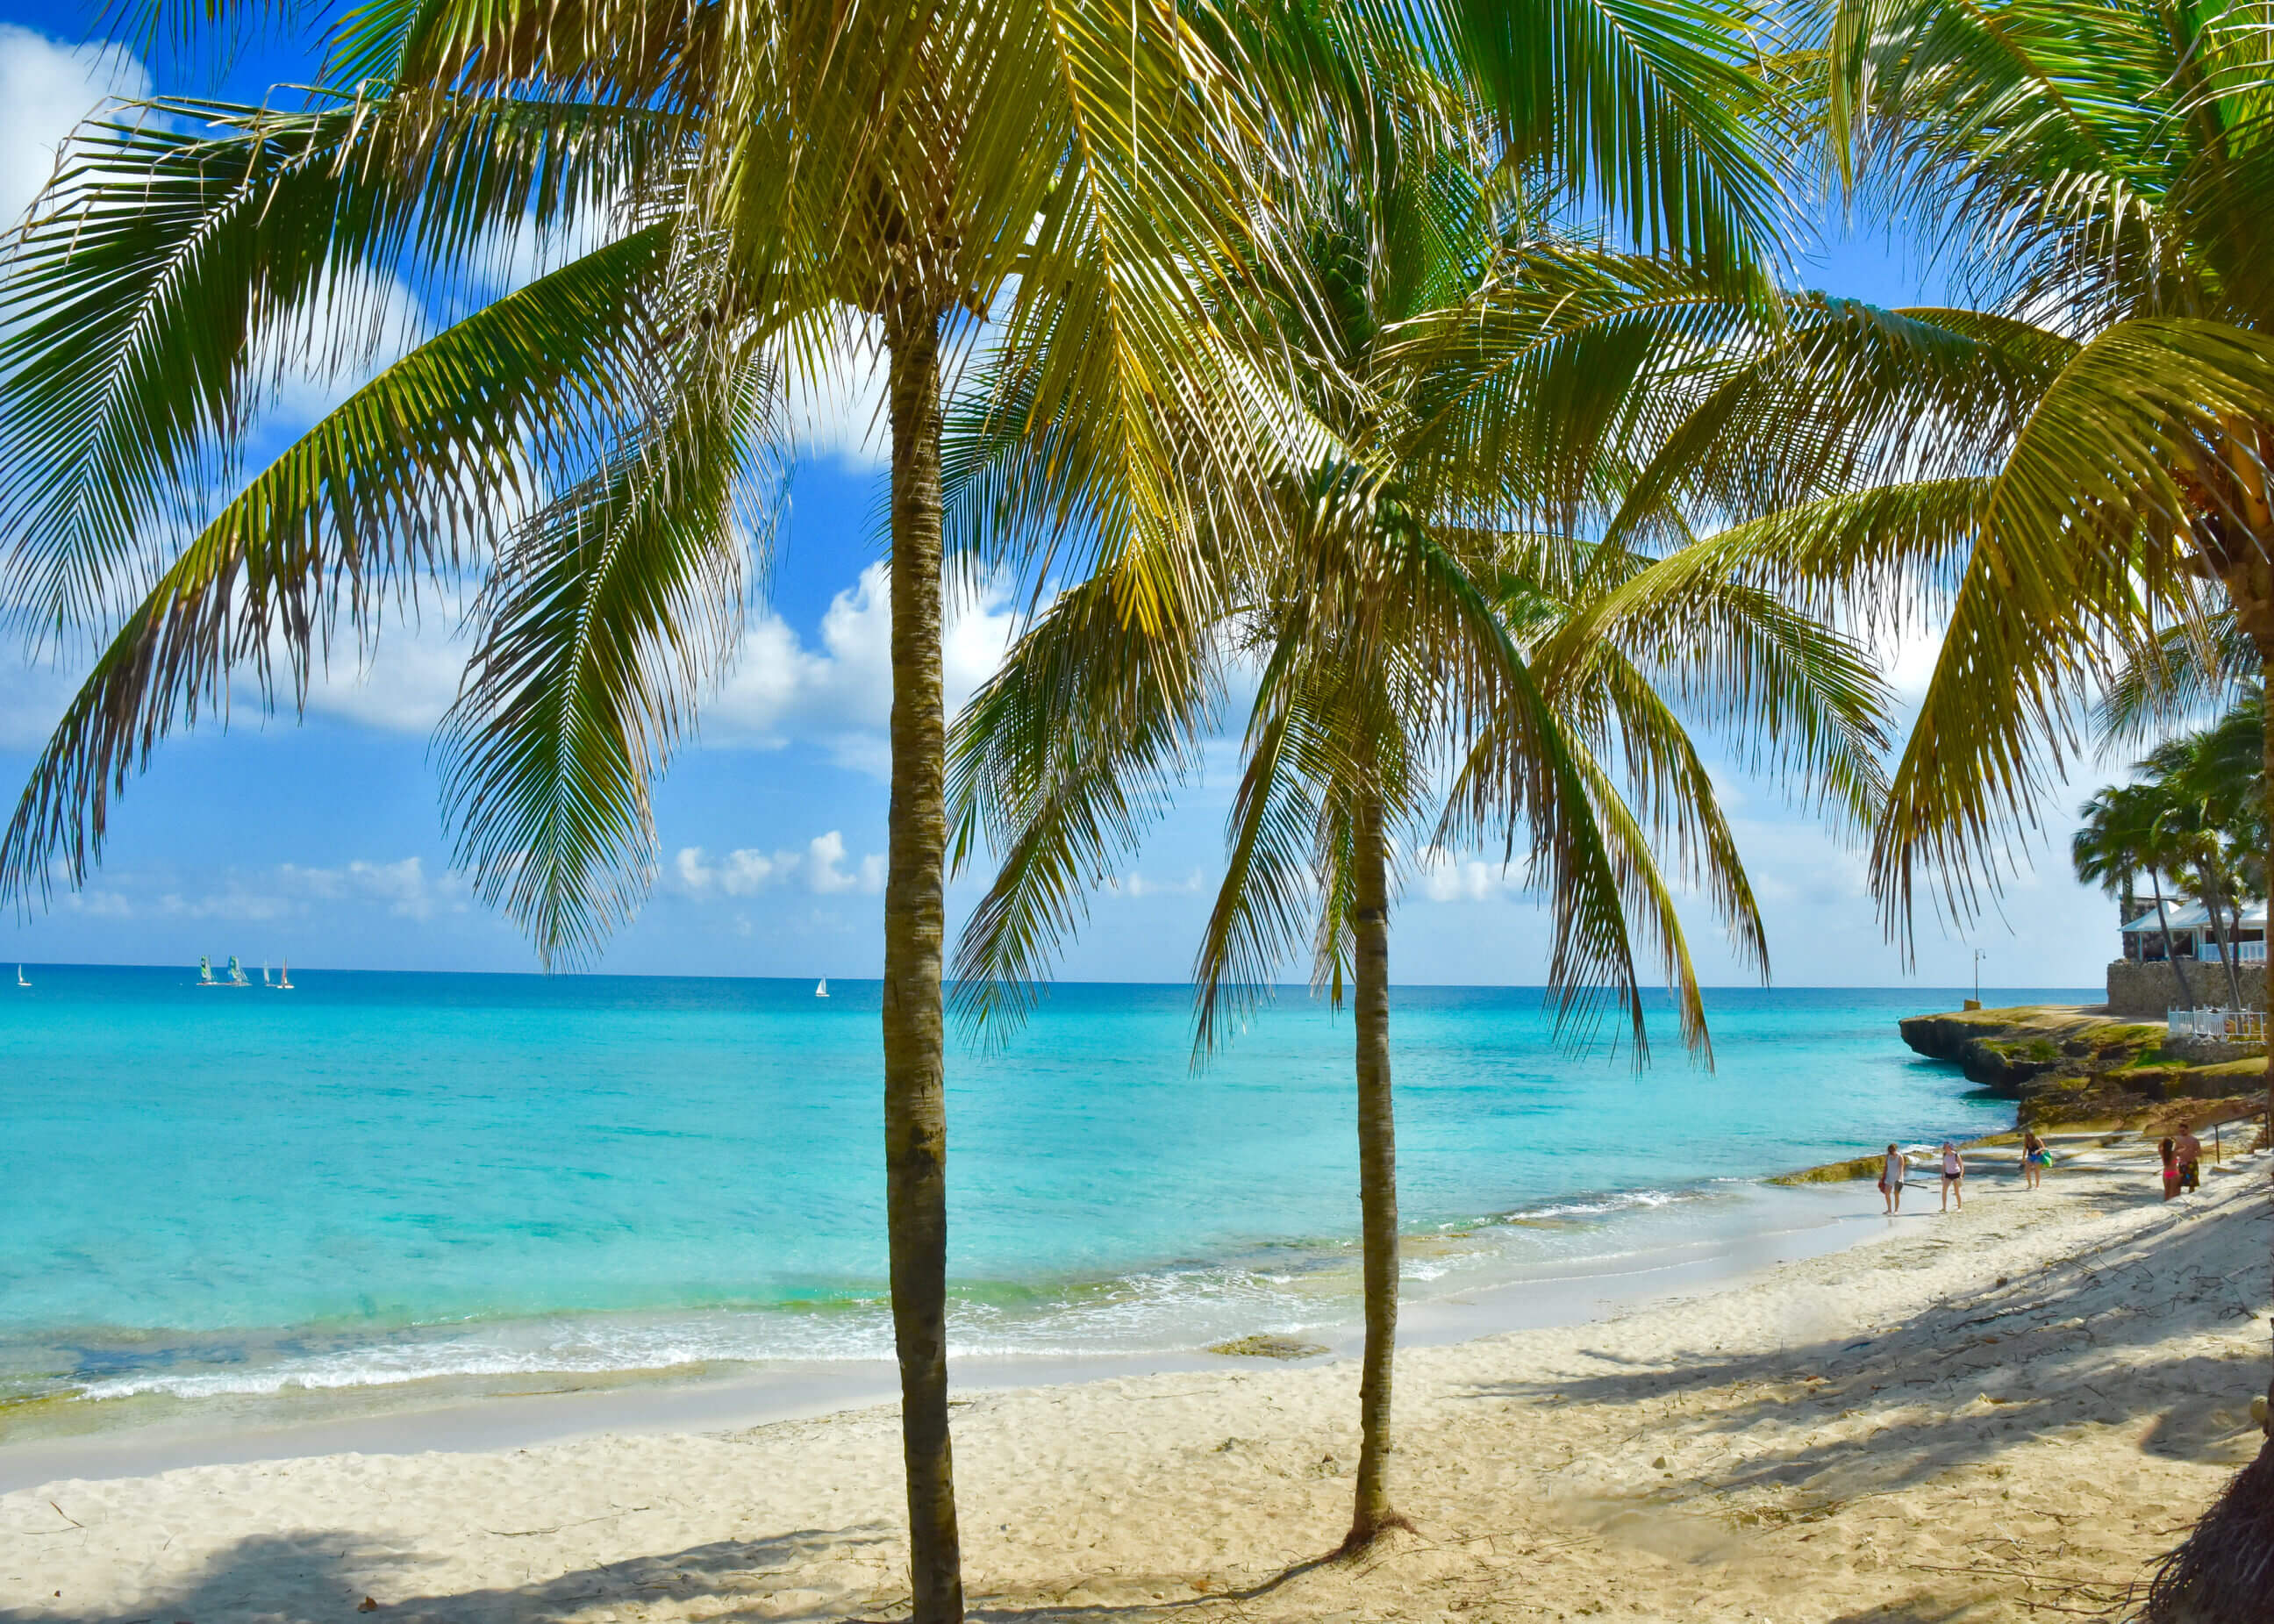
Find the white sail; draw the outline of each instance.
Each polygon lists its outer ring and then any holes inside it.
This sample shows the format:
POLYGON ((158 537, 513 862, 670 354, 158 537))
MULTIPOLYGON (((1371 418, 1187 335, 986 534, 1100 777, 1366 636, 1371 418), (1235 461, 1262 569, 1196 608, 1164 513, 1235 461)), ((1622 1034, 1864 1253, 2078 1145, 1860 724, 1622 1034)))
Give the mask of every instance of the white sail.
POLYGON ((277 984, 275 989, 295 989, 290 978, 289 961, 285 961, 282 966, 281 979, 277 984))
POLYGON ((817 983, 814 995, 817 998, 826 998, 830 996, 827 988, 826 978, 823 977, 817 983))
POLYGON ((16 981, 17 987, 27 989, 32 985, 25 976, 22 965, 17 966, 16 981))

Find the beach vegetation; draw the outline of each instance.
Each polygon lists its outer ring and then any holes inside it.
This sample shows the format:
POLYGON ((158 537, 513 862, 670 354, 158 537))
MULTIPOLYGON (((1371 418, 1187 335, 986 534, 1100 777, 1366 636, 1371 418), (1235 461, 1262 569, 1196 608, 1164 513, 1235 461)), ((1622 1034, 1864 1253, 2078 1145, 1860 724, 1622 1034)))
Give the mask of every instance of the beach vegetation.
MULTIPOLYGON (((1577 1040, 1608 1007, 1637 1064, 1649 1052, 1643 984, 1654 975, 1673 988, 1683 1042, 1709 1054, 1705 1010, 1675 897, 1683 877, 1706 893, 1743 961, 1766 971, 1766 936, 1729 823, 1685 716, 1701 716, 1836 822, 1860 830, 1877 812, 1884 691, 1861 647, 1740 579, 1696 592, 1670 617, 1648 586, 1654 554, 1585 539, 1573 517, 1602 501, 1596 468, 1557 456, 1568 417, 1636 422, 1655 408, 1662 375, 1689 359, 1696 323, 1728 320, 1746 265, 1622 253, 1561 198, 1556 177, 1488 162, 1489 132, 1449 119, 1359 59, 1337 88, 1354 113, 1345 143, 1311 151, 1278 203, 1303 274, 1261 261, 1224 321, 1258 344, 1260 370, 1307 426, 1273 485, 1269 550, 1221 545, 1201 531, 1193 591, 1154 626, 1126 613, 1129 588, 1109 568, 1058 592, 955 723, 953 786, 959 861, 990 851, 998 867, 958 949, 959 997, 977 1021, 1013 1022, 1044 983, 1093 887, 1111 882, 1231 710, 1241 748, 1222 879, 1195 957, 1195 1062, 1231 1038, 1290 959, 1307 956, 1314 992, 1352 1011, 1366 1329, 1349 1550, 1402 1524, 1389 1477, 1399 1267, 1389 964, 1391 907, 1400 883, 1480 840, 1545 898, 1554 922, 1550 1000, 1577 1040)), ((950 510, 970 508, 975 550, 1005 514, 990 417, 975 410, 951 450, 950 510)), ((1070 505, 1112 510, 1112 489, 1056 475, 1070 505)))

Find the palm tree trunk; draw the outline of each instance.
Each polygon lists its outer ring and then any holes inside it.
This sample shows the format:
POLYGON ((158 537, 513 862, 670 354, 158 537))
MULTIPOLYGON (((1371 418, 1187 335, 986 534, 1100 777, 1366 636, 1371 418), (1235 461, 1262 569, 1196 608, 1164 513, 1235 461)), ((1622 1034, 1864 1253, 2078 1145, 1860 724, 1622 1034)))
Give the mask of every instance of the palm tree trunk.
POLYGON ((1356 1477, 1353 1520, 1343 1549, 1362 1548, 1391 1527, 1412 1527, 1390 1505, 1387 1479, 1399 1276, 1395 1134, 1388 1002, 1388 867, 1382 801, 1368 794, 1359 808, 1353 853, 1354 1021, 1366 1334, 1360 1382, 1361 1447, 1356 1477))
MULTIPOLYGON (((2265 798, 2269 831, 2274 831, 2274 658, 2269 658, 2265 642, 2261 643, 2263 700, 2265 710, 2262 757, 2262 793, 2265 798)), ((2266 1085, 2265 1132, 2269 1143, 2274 1143, 2274 1027, 2270 1027, 2264 1081, 2266 1085)), ((2274 951, 2270 951, 2263 968, 2262 1005, 2268 1012, 2269 1022, 2274 1022, 2274 951)), ((2270 1373, 2268 1390, 2268 1414, 2262 1426, 2267 1442, 2262 1451, 2262 1462, 2274 1450, 2274 1373, 2270 1373)), ((2274 893, 2274 853, 2270 853, 2267 869, 2269 893, 2274 893)), ((2269 928, 2261 935, 2274 943, 2274 906, 2269 906, 2269 928)))
POLYGON ((946 1222, 942 982, 945 835, 942 620, 941 380, 937 315, 904 304, 887 319, 892 440, 892 753, 882 1024, 891 1296, 900 1384, 914 1624, 960 1624, 964 1609, 948 1413, 945 1309, 946 1222))
POLYGON ((2223 882, 2214 870, 2206 866, 2202 871, 2205 906, 2215 939, 2219 944, 2230 990, 2231 1008, 2240 1009, 2242 1005, 2239 980, 2233 962, 2232 935, 2224 922, 2225 917, 2220 903, 2223 882))
POLYGON ((2169 924, 2165 900, 2161 889, 2159 870, 2151 868, 2150 872, 2163 944, 2165 949, 2166 961, 2172 968, 2185 1007, 2194 1007, 2194 999, 2185 972, 2180 963, 2169 924))

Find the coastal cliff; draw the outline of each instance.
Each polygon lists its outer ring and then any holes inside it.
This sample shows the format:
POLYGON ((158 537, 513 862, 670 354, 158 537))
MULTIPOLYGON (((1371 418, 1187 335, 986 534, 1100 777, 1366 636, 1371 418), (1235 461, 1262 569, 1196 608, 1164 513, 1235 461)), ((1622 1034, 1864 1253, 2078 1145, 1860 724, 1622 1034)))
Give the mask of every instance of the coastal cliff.
POLYGON ((2265 1050, 2262 1045, 2171 1039, 2160 1021, 2127 1021, 2071 1005, 2048 1004, 2007 1010, 1972 1010, 1940 1015, 1914 1015, 1901 1023, 1904 1042, 1930 1059, 1947 1061, 1981 1086, 2016 1103, 2022 1126, 2154 1116, 2167 1101, 2240 1101, 2254 1106, 2265 1083, 2265 1050))

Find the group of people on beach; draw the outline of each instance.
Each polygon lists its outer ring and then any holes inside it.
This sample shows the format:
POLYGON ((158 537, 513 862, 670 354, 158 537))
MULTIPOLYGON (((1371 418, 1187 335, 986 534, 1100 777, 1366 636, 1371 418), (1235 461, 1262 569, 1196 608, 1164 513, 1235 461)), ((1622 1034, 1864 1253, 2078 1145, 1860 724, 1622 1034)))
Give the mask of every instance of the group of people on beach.
MULTIPOLYGON (((1897 1144, 1888 1144, 1879 1187, 1886 1201, 1886 1212, 1891 1215, 1897 1214, 1909 1170, 1909 1161, 1897 1144)), ((1942 1211, 1949 1211, 1954 1197, 1962 1211, 1965 1161, 1953 1140, 1946 1139, 1940 1147, 1942 1211)))
MULTIPOLYGON (((2184 1192, 2200 1190, 2202 1144, 2190 1127, 2182 1124, 2178 1133, 2160 1140, 2163 1199, 2170 1200, 2184 1192)), ((1910 1170, 1908 1158, 1896 1143, 1887 1145, 1879 1184, 1889 1216, 1897 1214, 1910 1170)), ((1942 1208, 1946 1213, 1954 1202, 1962 1210, 1966 1162, 1954 1141, 1946 1139, 1940 1148, 1942 1208)), ((2022 1134, 2021 1168, 2027 1189, 2039 1188, 2044 1169, 2052 1164, 2051 1150, 2034 1131, 2025 1130, 2022 1134)))
MULTIPOLYGON (((1946 1139, 1940 1146, 1941 1211, 1949 1212, 1954 1203, 1962 1211, 1966 1164, 1962 1154, 1953 1140, 1946 1139)), ((1896 1143, 1888 1144, 1879 1186, 1889 1215, 1899 1214, 1901 1197, 1909 1172, 1909 1160, 1896 1143)), ((2023 1132, 2021 1168, 2027 1189, 2039 1188, 2044 1169, 2051 1164, 2051 1150, 2032 1130, 2023 1132)), ((2172 1141, 2165 1140, 2167 1151, 2172 1141)))

